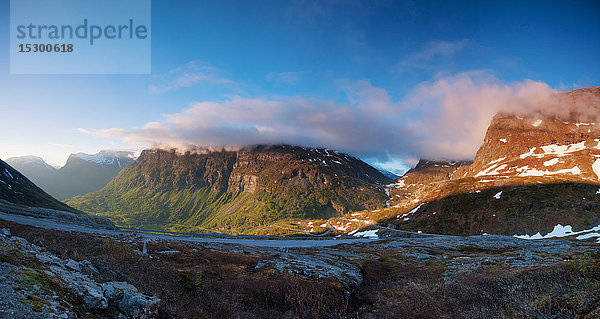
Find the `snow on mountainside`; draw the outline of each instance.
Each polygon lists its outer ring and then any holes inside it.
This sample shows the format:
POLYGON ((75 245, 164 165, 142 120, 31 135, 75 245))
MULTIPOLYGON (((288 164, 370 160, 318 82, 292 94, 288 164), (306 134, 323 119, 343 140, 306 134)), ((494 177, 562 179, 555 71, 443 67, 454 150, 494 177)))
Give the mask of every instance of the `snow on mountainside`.
POLYGON ((83 160, 94 163, 99 164, 112 165, 116 165, 120 167, 124 167, 130 165, 135 159, 134 152, 120 151, 103 150, 98 153, 94 154, 88 154, 80 152, 73 155, 83 160))
POLYGON ((521 234, 549 233, 559 223, 581 229, 597 226, 600 220, 600 197, 597 192, 600 182, 600 122, 597 117, 600 113, 600 88, 595 87, 560 94, 567 116, 550 116, 539 113, 523 115, 501 113, 495 116, 488 128, 483 144, 478 151, 473 162, 453 163, 422 161, 389 188, 391 209, 398 217, 396 223, 402 228, 436 232, 463 234, 486 232, 490 233, 521 234), (572 111, 573 105, 584 103, 587 114, 572 111), (408 221, 403 222, 402 215, 419 206, 408 221))
MULTIPOLYGON (((472 163, 464 162, 440 162, 421 160, 417 166, 402 177, 392 191, 393 203, 407 206, 406 200, 416 203, 431 200, 459 192, 470 192, 492 187, 567 182, 600 183, 600 121, 596 121, 593 114, 585 117, 581 114, 571 113, 569 119, 554 117, 545 117, 539 114, 524 116, 500 113, 494 117, 487 131, 483 144, 478 151, 472 163)), ((596 101, 600 101, 600 88, 596 87, 565 93, 576 97, 583 91, 598 97, 596 101)), ((600 111, 600 104, 592 102, 590 108, 600 111)))

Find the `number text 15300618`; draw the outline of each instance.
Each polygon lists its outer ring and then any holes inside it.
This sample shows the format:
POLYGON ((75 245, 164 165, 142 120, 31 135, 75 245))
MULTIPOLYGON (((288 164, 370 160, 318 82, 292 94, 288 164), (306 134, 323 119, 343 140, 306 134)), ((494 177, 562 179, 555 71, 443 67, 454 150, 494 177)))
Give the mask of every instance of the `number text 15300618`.
POLYGON ((19 48, 18 52, 25 53, 69 53, 74 51, 74 47, 73 44, 40 44, 36 43, 32 44, 28 43, 29 44, 19 44, 19 48))

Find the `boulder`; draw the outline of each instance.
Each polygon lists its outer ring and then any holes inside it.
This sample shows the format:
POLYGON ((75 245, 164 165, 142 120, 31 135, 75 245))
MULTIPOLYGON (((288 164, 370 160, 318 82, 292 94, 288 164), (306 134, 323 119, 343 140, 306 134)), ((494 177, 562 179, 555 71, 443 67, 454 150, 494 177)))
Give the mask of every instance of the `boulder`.
POLYGON ((81 268, 80 263, 72 259, 68 259, 66 264, 65 266, 70 269, 73 270, 80 272, 81 272, 81 268))
POLYGON ((91 262, 87 260, 84 260, 79 263, 81 270, 82 273, 90 277, 94 278, 98 276, 99 275, 99 271, 95 268, 91 262))
POLYGON ((126 282, 109 282, 102 285, 106 297, 110 299, 117 300, 116 296, 123 294, 118 304, 118 309, 129 316, 133 316, 136 312, 136 310, 141 310, 150 306, 160 301, 158 298, 146 296, 138 291, 136 287, 126 282))

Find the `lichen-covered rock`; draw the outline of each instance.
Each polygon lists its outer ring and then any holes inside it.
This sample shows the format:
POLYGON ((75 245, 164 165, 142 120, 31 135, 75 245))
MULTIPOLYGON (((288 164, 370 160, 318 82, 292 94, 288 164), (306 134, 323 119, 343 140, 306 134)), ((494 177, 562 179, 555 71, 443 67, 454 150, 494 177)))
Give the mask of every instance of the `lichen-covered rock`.
POLYGON ((50 271, 58 276, 67 283, 67 285, 77 293, 83 297, 83 306, 88 309, 106 309, 108 306, 108 302, 104 295, 102 286, 87 276, 75 270, 65 269, 67 268, 54 265, 50 265, 50 271))
POLYGON ((138 291, 136 287, 126 282, 110 282, 103 284, 104 295, 111 300, 118 300, 118 309, 129 316, 133 316, 138 311, 140 311, 160 301, 158 298, 146 296, 138 291))

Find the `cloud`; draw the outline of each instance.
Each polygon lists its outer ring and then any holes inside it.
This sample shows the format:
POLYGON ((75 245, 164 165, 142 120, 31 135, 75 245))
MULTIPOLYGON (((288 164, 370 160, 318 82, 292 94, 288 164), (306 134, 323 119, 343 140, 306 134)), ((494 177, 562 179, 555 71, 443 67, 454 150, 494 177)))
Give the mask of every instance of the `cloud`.
POLYGON ((298 83, 301 77, 301 73, 299 72, 271 72, 267 74, 266 79, 266 81, 286 84, 293 85, 298 83))
POLYGON ((554 91, 545 83, 528 80, 506 84, 501 82, 489 73, 481 71, 474 71, 441 78, 435 81, 424 83, 416 87, 403 102, 416 113, 415 120, 408 124, 409 130, 412 134, 417 133, 411 146, 419 151, 420 155, 425 158, 468 159, 473 158, 477 150, 483 141, 487 128, 494 115, 501 111, 505 112, 527 114, 537 111, 541 106, 553 104, 554 91))
POLYGON ((224 76, 222 71, 219 69, 204 63, 197 61, 191 61, 172 70, 165 74, 155 76, 154 79, 155 83, 148 86, 148 90, 150 94, 159 94, 182 88, 186 88, 194 86, 201 83, 224 86, 228 86, 233 88, 237 86, 236 82, 224 76))
POLYGON ((282 143, 333 148, 381 163, 389 162, 399 158, 406 159, 424 158, 471 159, 483 141, 487 128, 493 116, 501 111, 528 114, 539 112, 547 115, 568 116, 568 109, 557 98, 556 92, 544 83, 528 80, 510 83, 504 83, 488 72, 472 71, 444 77, 418 85, 401 101, 395 103, 385 89, 376 87, 366 80, 357 81, 341 80, 337 83, 347 97, 348 103, 293 97, 250 98, 235 96, 224 102, 197 102, 180 112, 166 115, 162 121, 149 123, 139 128, 126 129, 116 128, 100 130, 79 129, 81 132, 107 137, 122 137, 125 142, 142 147, 168 147, 185 148, 201 146, 211 148, 233 148, 256 144, 269 144, 282 143))
POLYGON ((404 59, 399 63, 397 65, 395 69, 399 71, 404 71, 408 69, 434 69, 441 64, 450 62, 449 61, 454 57, 465 50, 471 45, 473 44, 473 41, 468 39, 464 39, 456 41, 432 41, 428 42, 419 50, 406 55, 404 59))

